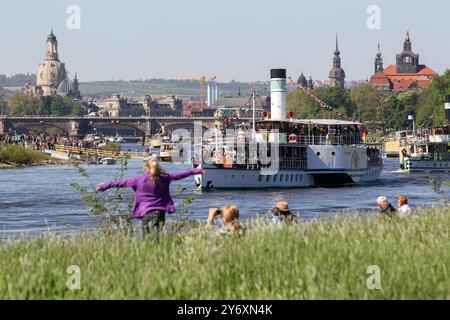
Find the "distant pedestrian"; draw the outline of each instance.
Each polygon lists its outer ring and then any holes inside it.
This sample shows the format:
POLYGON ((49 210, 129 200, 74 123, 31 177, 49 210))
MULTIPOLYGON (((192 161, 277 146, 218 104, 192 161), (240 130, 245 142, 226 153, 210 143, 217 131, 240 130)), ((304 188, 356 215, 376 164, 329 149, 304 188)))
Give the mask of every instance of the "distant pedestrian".
POLYGON ((380 210, 380 213, 384 215, 390 217, 388 218, 393 218, 396 212, 397 212, 395 208, 390 204, 385 196, 381 196, 377 198, 377 203, 380 210))
POLYGON ((169 187, 171 182, 189 177, 195 175, 205 173, 204 169, 199 168, 189 169, 175 173, 164 173, 157 160, 151 159, 144 164, 144 174, 124 181, 115 181, 99 184, 96 191, 104 191, 110 188, 116 188, 131 187, 134 191, 135 195, 132 213, 132 218, 141 219, 142 232, 144 236, 150 232, 149 224, 156 231, 161 231, 164 225, 166 212, 170 214, 176 211, 171 195, 169 187))
POLYGON ((400 217, 403 218, 408 216, 411 215, 412 211, 409 205, 408 204, 408 199, 406 196, 402 195, 401 194, 398 198, 398 212, 400 217))

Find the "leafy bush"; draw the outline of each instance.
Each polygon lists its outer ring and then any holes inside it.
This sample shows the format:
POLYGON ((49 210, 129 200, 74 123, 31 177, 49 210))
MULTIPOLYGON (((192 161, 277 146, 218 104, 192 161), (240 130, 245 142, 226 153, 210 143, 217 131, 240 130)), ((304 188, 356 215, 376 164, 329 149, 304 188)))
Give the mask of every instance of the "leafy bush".
POLYGON ((29 164, 35 161, 45 160, 49 159, 48 155, 42 152, 30 149, 25 149, 22 145, 10 144, 6 145, 0 146, 0 162, 6 163, 10 162, 11 163, 24 164, 29 164))
POLYGON ((114 151, 114 152, 122 150, 121 149, 121 145, 122 144, 118 143, 107 141, 105 146, 101 147, 100 148, 107 151, 114 151))
MULTIPOLYGON (((133 205, 132 197, 128 197, 129 201, 124 206, 123 203, 127 196, 127 191, 130 192, 125 188, 116 188, 111 190, 112 194, 108 193, 105 198, 100 194, 96 192, 97 185, 93 182, 85 169, 77 162, 73 162, 74 167, 77 169, 79 174, 86 179, 87 187, 77 183, 71 183, 70 185, 77 190, 78 190, 82 198, 82 202, 89 208, 90 215, 95 219, 98 229, 102 231, 111 232, 115 230, 123 231, 126 233, 131 231, 131 217, 130 213, 133 205)), ((111 180, 119 180, 123 179, 124 174, 127 168, 128 158, 123 158, 118 161, 120 161, 120 165, 115 177, 111 180)))

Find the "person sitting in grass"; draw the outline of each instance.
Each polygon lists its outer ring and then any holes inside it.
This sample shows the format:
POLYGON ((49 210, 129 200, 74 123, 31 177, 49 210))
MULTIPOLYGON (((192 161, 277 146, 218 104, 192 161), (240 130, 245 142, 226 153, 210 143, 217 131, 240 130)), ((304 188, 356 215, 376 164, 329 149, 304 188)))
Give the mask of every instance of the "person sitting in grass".
POLYGON ((201 168, 188 169, 177 173, 165 173, 160 166, 158 161, 154 159, 149 159, 144 166, 144 174, 124 181, 113 181, 99 184, 96 191, 101 192, 113 188, 119 188, 128 187, 132 188, 135 194, 132 212, 132 218, 141 220, 142 233, 145 237, 150 231, 149 226, 150 224, 155 231, 161 231, 164 225, 166 212, 170 214, 176 211, 170 192, 170 182, 186 178, 195 175, 205 173, 205 170, 201 168))
POLYGON ((397 212, 395 208, 390 204, 385 196, 381 196, 377 198, 377 203, 381 214, 386 216, 392 219, 397 212))
POLYGON ((404 218, 410 215, 412 211, 409 205, 408 204, 408 199, 406 196, 402 195, 401 194, 398 198, 398 212, 400 217, 403 218, 404 218))
POLYGON ((280 212, 279 208, 275 207, 268 212, 269 218, 270 221, 274 223, 280 223, 281 221, 280 212))
POLYGON ((233 205, 229 205, 220 209, 216 208, 210 208, 207 222, 207 226, 210 227, 212 226, 216 217, 220 216, 222 219, 223 227, 219 231, 220 234, 236 234, 242 231, 242 226, 239 222, 239 208, 233 205))
POLYGON ((272 223, 273 222, 295 222, 295 218, 291 211, 290 210, 287 202, 278 202, 274 208, 269 212, 269 217, 272 223))

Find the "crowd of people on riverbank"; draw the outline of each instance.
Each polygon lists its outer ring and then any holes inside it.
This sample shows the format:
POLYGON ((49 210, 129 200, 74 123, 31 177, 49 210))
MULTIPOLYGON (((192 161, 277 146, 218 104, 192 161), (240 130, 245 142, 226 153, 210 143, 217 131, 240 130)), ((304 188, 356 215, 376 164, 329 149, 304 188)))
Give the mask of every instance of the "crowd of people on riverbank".
POLYGON ((53 135, 45 134, 34 135, 27 133, 20 134, 0 133, 0 143, 5 144, 12 144, 21 145, 26 148, 30 147, 36 150, 46 150, 44 149, 54 150, 56 145, 58 142, 58 137, 53 135))
POLYGON ((73 147, 91 149, 95 149, 99 147, 100 141, 96 140, 86 139, 75 139, 69 138, 65 136, 55 135, 44 133, 34 135, 30 133, 26 132, 21 134, 13 133, 0 133, 0 143, 5 144, 12 144, 21 145, 24 147, 42 151, 47 150, 55 150, 56 145, 62 145, 66 147, 73 147))

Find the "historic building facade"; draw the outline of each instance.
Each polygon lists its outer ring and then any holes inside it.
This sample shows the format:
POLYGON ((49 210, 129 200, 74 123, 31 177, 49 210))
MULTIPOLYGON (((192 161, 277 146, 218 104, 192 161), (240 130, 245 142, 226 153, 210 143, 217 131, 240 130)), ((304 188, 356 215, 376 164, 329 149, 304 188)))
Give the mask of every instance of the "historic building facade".
POLYGON ((35 87, 32 87, 28 78, 25 87, 25 92, 47 96, 56 94, 64 96, 69 96, 77 99, 81 99, 78 80, 76 73, 73 81, 69 79, 65 64, 59 60, 58 47, 58 41, 52 30, 48 36, 45 43, 45 57, 43 62, 39 66, 37 72, 37 79, 35 87))
POLYGON ((368 82, 380 90, 389 91, 405 91, 414 89, 425 88, 431 84, 432 78, 438 75, 436 72, 427 66, 419 64, 419 54, 414 53, 412 50, 412 43, 409 32, 407 32, 403 47, 402 53, 396 55, 396 64, 383 69, 383 60, 379 46, 375 61, 375 73, 368 82))
POLYGON ((333 67, 330 71, 329 76, 330 81, 330 85, 334 87, 344 88, 345 86, 345 76, 346 78, 345 72, 341 66, 341 61, 340 52, 338 46, 338 39, 336 35, 336 48, 334 53, 333 62, 333 67))
POLYGON ((150 95, 146 95, 143 99, 137 100, 121 96, 118 93, 105 99, 97 101, 94 103, 98 108, 98 114, 102 116, 111 117, 138 116, 167 117, 174 117, 182 115, 182 99, 172 96, 151 97, 150 95))

